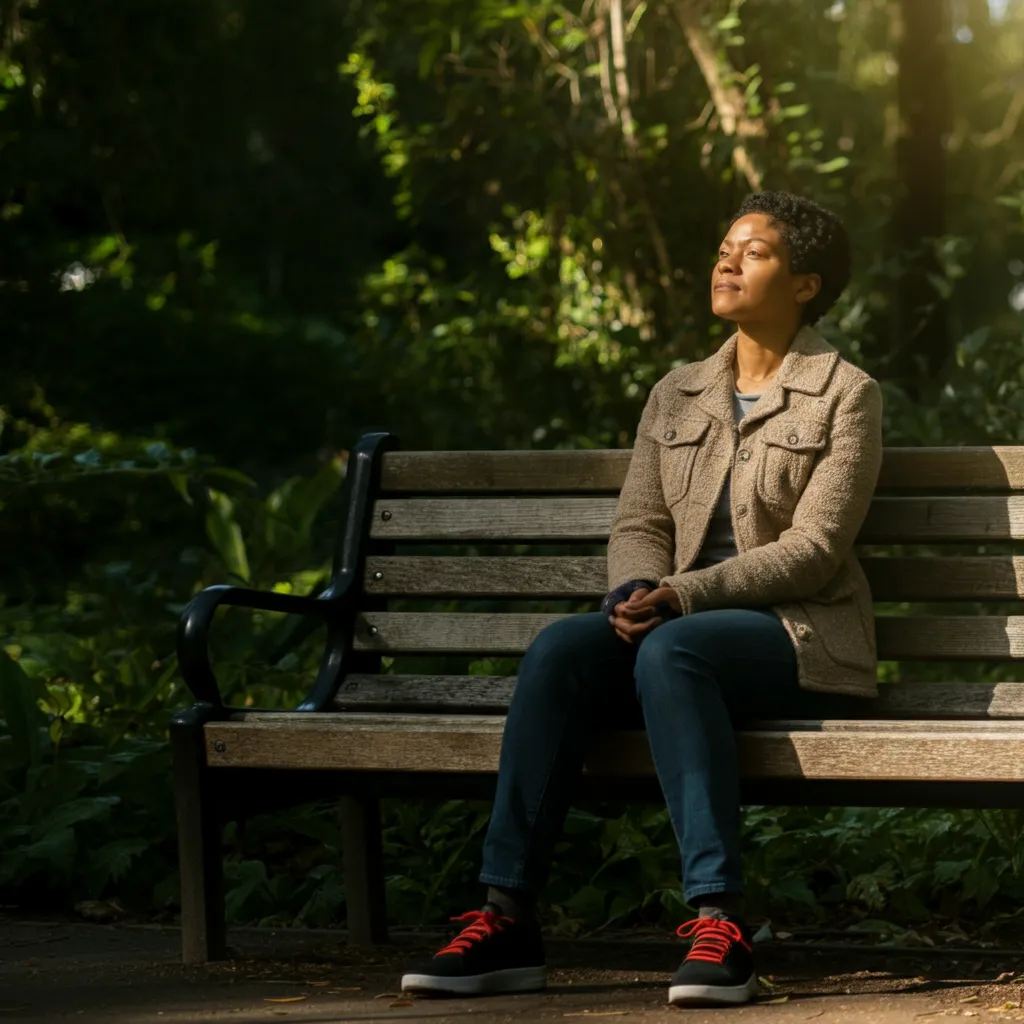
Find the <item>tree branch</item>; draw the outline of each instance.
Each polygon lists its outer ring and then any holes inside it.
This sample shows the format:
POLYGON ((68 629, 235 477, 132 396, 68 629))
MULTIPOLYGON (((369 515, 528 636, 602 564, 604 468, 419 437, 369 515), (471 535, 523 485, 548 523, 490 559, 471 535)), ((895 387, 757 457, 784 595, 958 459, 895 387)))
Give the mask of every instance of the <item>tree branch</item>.
MULTIPOLYGON (((737 86, 726 81, 713 43, 702 24, 700 4, 695 0, 676 0, 674 8, 688 45, 704 79, 724 134, 738 140, 766 136, 766 130, 763 120, 751 118, 747 115, 744 96, 737 86)), ((733 146, 732 159, 736 171, 744 176, 753 191, 761 190, 763 176, 741 140, 733 146)))

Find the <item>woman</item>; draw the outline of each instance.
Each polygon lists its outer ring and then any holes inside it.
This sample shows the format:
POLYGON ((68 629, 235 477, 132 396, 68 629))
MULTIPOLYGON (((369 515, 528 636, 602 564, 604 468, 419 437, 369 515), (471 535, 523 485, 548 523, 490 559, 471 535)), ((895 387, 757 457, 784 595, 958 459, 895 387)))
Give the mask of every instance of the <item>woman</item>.
POLYGON ((591 735, 627 703, 640 703, 656 770, 680 847, 685 900, 698 911, 677 933, 694 941, 669 987, 670 1003, 746 1003, 756 991, 751 935, 743 916, 740 852, 740 794, 733 725, 736 718, 806 713, 816 691, 867 697, 877 694, 871 594, 851 549, 871 501, 881 460, 881 395, 876 382, 845 360, 809 326, 827 312, 849 282, 849 239, 836 217, 809 200, 769 191, 747 197, 722 243, 710 285, 713 312, 736 324, 737 332, 710 359, 673 370, 654 387, 643 414, 609 542, 610 591, 598 613, 568 617, 543 630, 523 659, 505 727, 494 808, 485 844, 481 882, 488 886, 484 908, 456 918, 467 925, 453 942, 403 979, 403 989, 465 994, 533 989, 545 985, 545 960, 534 909, 591 735))

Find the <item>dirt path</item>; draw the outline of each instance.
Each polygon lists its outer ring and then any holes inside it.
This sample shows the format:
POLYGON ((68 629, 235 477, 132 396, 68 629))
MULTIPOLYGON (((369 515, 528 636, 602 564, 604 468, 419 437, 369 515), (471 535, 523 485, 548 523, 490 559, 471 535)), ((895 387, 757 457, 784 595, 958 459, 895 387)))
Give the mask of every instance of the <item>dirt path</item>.
POLYGON ((1023 963, 980 953, 964 958, 926 954, 882 956, 853 949, 841 953, 775 946, 760 953, 759 970, 774 983, 757 1004, 731 1011, 677 1010, 664 1005, 667 980, 678 962, 679 948, 666 943, 553 941, 549 947, 551 987, 543 994, 470 1000, 409 1000, 397 994, 397 980, 403 965, 434 945, 407 937, 391 947, 367 951, 348 949, 338 933, 235 931, 236 960, 200 968, 184 968, 178 961, 178 934, 172 929, 57 923, 0 923, 0 1024, 6 1021, 126 1024, 183 1024, 187 1022, 318 1022, 336 1024, 367 1021, 492 1022, 558 1021, 570 1024, 590 1018, 613 1022, 721 1021, 725 1016, 745 1024, 812 1022, 819 1024, 922 1024, 948 1016, 969 1016, 987 1020, 1023 1020, 1024 973, 1018 981, 1014 973, 1023 963))

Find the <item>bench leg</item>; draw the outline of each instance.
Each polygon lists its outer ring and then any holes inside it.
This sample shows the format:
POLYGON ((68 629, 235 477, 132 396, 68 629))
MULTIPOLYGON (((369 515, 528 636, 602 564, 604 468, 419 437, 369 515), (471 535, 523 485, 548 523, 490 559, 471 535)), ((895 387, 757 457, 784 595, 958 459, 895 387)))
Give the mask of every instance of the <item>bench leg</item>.
POLYGON ((388 939, 379 800, 375 797, 357 796, 344 796, 341 805, 341 827, 347 913, 348 939, 352 945, 368 945, 386 943, 388 939))
POLYGON ((198 964, 227 958, 224 908, 222 824, 214 782, 206 766, 203 727, 207 718, 202 708, 192 708, 175 716, 171 726, 179 848, 182 955, 184 964, 198 964))

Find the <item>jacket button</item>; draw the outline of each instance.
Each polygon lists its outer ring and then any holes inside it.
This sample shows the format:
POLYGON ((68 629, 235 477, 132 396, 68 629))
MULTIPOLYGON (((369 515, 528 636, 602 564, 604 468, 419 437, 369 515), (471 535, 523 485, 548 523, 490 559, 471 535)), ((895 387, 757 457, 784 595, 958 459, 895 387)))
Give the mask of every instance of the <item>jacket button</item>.
POLYGON ((795 632, 798 639, 808 641, 813 640, 813 632, 811 628, 805 624, 800 624, 796 625, 795 632))
POLYGON ((736 513, 737 517, 742 517, 746 516, 748 510, 746 505, 741 504, 736 507, 736 513))
POLYGON ((741 449, 738 453, 738 459, 742 462, 746 462, 750 459, 750 454, 749 450, 741 449))
POLYGON ((675 439, 676 435, 676 431, 669 428, 664 434, 664 441, 671 441, 675 439))
POLYGON ((787 440, 789 444, 794 445, 798 443, 799 439, 798 435, 795 433, 793 433, 788 436, 787 440))

